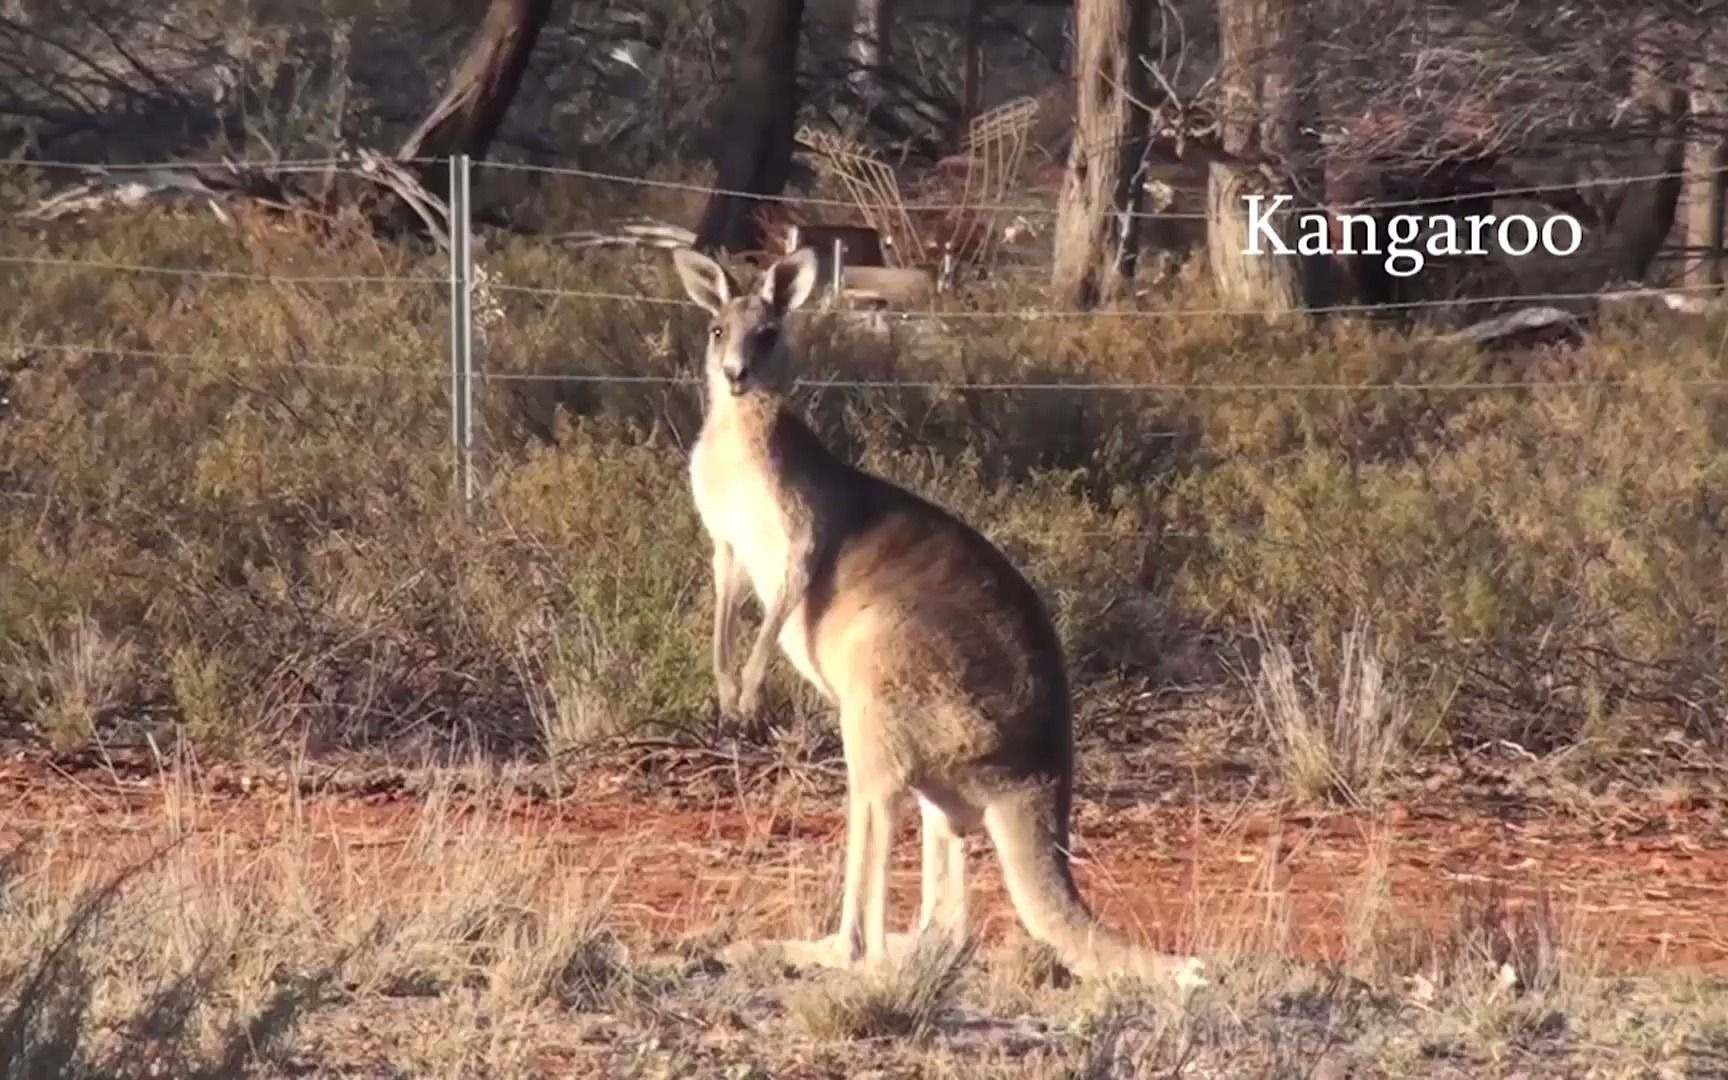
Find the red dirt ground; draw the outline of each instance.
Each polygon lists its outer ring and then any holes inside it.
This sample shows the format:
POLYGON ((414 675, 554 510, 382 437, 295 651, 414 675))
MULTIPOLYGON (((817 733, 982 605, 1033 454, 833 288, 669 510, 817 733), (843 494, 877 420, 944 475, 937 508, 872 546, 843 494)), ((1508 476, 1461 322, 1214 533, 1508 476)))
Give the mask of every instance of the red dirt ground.
MULTIPOLYGON (((1546 891, 1569 940, 1598 951, 1614 969, 1674 964, 1728 970, 1728 828, 1720 808, 1616 804, 1612 818, 1557 813, 1488 813, 1461 799, 1397 803, 1376 813, 1298 812, 1265 803, 1104 801, 1082 798, 1075 816, 1080 885, 1104 917, 1164 946, 1206 949, 1281 920, 1289 929, 1284 945, 1309 959, 1338 955, 1379 856, 1397 922, 1438 931, 1453 919, 1462 893, 1499 887, 1515 907, 1546 891)), ((552 845, 613 885, 611 917, 622 930, 666 936, 701 931, 742 912, 751 933, 808 933, 832 907, 844 833, 837 792, 800 798, 751 794, 712 769, 655 775, 592 769, 561 796, 521 795, 492 801, 499 842, 552 845)), ((161 781, 139 769, 130 777, 96 768, 71 769, 22 753, 0 765, 0 853, 29 836, 54 835, 58 852, 118 863, 159 840, 166 826, 161 781)), ((380 790, 304 796, 299 810, 318 842, 353 849, 387 848, 404 843, 423 804, 398 782, 373 785, 380 790)), ((246 789, 237 774, 205 774, 193 831, 268 841, 290 827, 291 801, 278 782, 262 777, 246 789)), ((981 842, 974 846, 973 919, 986 939, 1000 939, 1013 925, 993 862, 981 842)), ((915 814, 910 814, 896 851, 896 921, 908 918, 917 900, 915 814)))

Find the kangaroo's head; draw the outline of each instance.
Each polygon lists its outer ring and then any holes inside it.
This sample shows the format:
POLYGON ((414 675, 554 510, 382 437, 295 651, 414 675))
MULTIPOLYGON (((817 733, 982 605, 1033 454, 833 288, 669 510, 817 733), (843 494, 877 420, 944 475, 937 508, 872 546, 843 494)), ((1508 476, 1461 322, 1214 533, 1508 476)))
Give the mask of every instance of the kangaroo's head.
POLYGON ((738 397, 757 389, 780 390, 791 384, 791 363, 782 331, 786 316, 806 301, 813 290, 817 274, 815 251, 805 248, 781 259, 763 273, 754 291, 742 291, 729 273, 714 260, 689 248, 674 250, 674 263, 690 299, 710 313, 706 347, 705 374, 711 394, 738 397))

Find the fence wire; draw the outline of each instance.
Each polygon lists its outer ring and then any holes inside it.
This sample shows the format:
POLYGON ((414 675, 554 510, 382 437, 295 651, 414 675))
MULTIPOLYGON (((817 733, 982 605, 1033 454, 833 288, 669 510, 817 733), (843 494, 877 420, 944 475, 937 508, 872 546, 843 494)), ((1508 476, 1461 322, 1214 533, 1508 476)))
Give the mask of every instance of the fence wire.
POLYGON ((43 352, 73 355, 112 356, 117 358, 172 362, 191 366, 217 368, 232 367, 331 372, 375 378, 449 378, 446 372, 374 367, 364 365, 298 360, 275 360, 224 353, 202 352, 69 342, 14 339, 0 342, 0 349, 14 357, 22 357, 34 352, 43 352))
MULTIPOLYGON (((1147 319, 1152 320, 1220 317, 1271 320, 1299 316, 1452 309, 1511 304, 1533 305, 1643 298, 1659 299, 1662 295, 1721 292, 1721 285, 1698 285, 1653 289, 1647 288, 1545 293, 1506 293, 1484 296, 1391 302, 1375 304, 1359 303, 1307 307, 1284 313, 1271 313, 1261 309, 1217 307, 1193 308, 1132 308, 980 310, 959 308, 893 310, 882 316, 891 321, 1000 320, 1010 321, 1147 319)), ((486 287, 494 292, 556 298, 631 302, 697 309, 699 305, 682 298, 488 282, 486 287)))
POLYGON ((0 253, 0 265, 38 266, 64 268, 104 270, 113 272, 285 285, 433 284, 448 285, 448 278, 419 275, 299 275, 238 271, 216 268, 191 267, 7 253, 0 253))
MULTIPOLYGON (((347 156, 300 159, 187 159, 127 162, 84 162, 46 159, 0 160, 0 168, 30 169, 101 174, 159 171, 219 171, 293 174, 348 169, 358 172, 365 170, 365 159, 352 155, 347 156)), ((444 163, 445 158, 409 157, 385 159, 393 163, 419 165, 444 163)))
MULTIPOLYGON (((0 162, 0 168, 96 174, 189 171, 218 171, 290 174, 342 171, 366 174, 365 159, 355 156, 291 160, 207 160, 100 163, 47 160, 19 160, 0 162)), ((720 195, 785 205, 857 210, 854 200, 789 193, 763 194, 695 182, 658 179, 592 169, 509 161, 475 160, 473 168, 568 178, 642 189, 667 190, 710 197, 720 195)), ((1460 194, 1354 202, 1328 207, 1341 213, 1455 204, 1462 201, 1511 198, 1555 192, 1643 183, 1712 177, 1728 170, 1713 168, 1630 173, 1468 190, 1460 194)), ((911 201, 902 206, 907 211, 946 213, 992 213, 1055 217, 1059 209, 1045 204, 1006 204, 981 202, 911 201)), ((1152 220, 1205 220, 1202 212, 1136 211, 1130 216, 1152 220)), ((448 158, 384 158, 395 165, 446 165, 448 158)), ((1279 213, 1300 213, 1313 208, 1293 207, 1279 213)))
MULTIPOLYGON (((475 168, 573 178, 636 188, 678 191, 707 197, 728 196, 784 205, 856 210, 859 205, 853 200, 782 193, 767 195, 685 181, 663 180, 595 170, 498 161, 475 161, 475 168)), ((1471 190, 1454 195, 1417 197, 1408 199, 1359 201, 1329 207, 1338 211, 1356 212, 1454 204, 1461 202, 1535 195, 1546 193, 1678 179, 1707 178, 1728 170, 1710 169, 1702 170, 1675 170, 1583 178, 1542 184, 1528 184, 1471 190)), ((910 201, 899 207, 905 211, 947 213, 973 212, 1055 217, 1060 210, 1050 205, 910 201)), ((1151 220, 1206 220, 1203 212, 1133 211, 1127 216, 1151 220)), ((1276 213, 1299 214, 1314 208, 1294 206, 1276 213)))
MULTIPOLYGON (((1635 287, 1589 291, 1497 294, 1436 299, 1312 306, 1286 313, 1269 313, 1261 309, 1239 307, 1062 309, 1036 308, 985 310, 968 308, 895 310, 882 316, 891 321, 1011 321, 1119 319, 1144 320, 1207 318, 1277 319, 1291 315, 1333 315, 1472 308, 1513 304, 1530 305, 1572 303, 1722 292, 1720 285, 1704 284, 1656 288, 1635 287)), ((0 265, 40 266, 284 285, 451 285, 450 277, 425 275, 295 275, 7 253, 0 253, 0 265)), ((643 293, 566 288, 488 279, 474 283, 476 288, 498 294, 625 303, 695 309, 697 305, 684 298, 643 293)))
MULTIPOLYGON (((1557 390, 1628 389, 1642 385, 1635 380, 1613 379, 1458 380, 1370 383, 1277 380, 1258 382, 1234 381, 1002 381, 836 378, 807 378, 794 381, 797 388, 940 392, 1092 393, 1183 394, 1191 393, 1370 394, 1403 393, 1425 394, 1557 390)), ((188 364, 203 367, 231 367, 313 371, 386 379, 448 380, 448 371, 371 367, 362 365, 292 360, 273 360, 222 354, 63 342, 0 340, 0 349, 14 356, 37 352, 107 356, 188 364)), ((475 371, 476 382, 698 386, 704 380, 692 374, 665 374, 475 371)), ((1673 381, 1672 385, 1701 390, 1728 389, 1728 378, 1694 378, 1673 381)))

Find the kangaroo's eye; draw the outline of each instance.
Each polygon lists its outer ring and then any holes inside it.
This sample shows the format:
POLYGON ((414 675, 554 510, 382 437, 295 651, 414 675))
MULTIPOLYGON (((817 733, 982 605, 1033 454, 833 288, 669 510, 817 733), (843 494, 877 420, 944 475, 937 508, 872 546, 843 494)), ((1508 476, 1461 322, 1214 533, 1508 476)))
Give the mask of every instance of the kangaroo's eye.
POLYGON ((709 332, 710 339, 715 342, 719 342, 723 336, 723 329, 720 325, 716 324, 710 327, 709 332))
POLYGON ((756 332, 755 339, 757 348, 765 352, 774 350, 780 339, 780 331, 774 327, 764 327, 756 332))

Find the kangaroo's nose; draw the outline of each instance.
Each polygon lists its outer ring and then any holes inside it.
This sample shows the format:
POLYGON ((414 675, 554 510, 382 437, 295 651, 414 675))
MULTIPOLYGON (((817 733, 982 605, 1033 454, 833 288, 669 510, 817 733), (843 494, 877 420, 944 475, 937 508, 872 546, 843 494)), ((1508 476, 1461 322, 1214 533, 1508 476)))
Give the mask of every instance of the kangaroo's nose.
POLYGON ((725 370, 725 376, 731 392, 735 396, 741 395, 747 390, 748 370, 741 367, 736 369, 729 369, 725 370))

